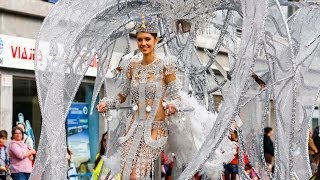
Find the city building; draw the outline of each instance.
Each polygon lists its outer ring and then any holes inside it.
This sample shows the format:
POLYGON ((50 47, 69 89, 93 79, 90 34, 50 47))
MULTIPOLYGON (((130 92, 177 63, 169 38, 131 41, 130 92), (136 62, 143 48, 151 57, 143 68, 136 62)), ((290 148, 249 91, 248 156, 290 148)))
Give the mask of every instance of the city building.
MULTIPOLYGON (((29 120, 33 129, 37 146, 39 141, 41 126, 41 114, 38 99, 37 92, 34 69, 34 64, 35 42, 43 21, 46 16, 50 11, 56 1, 52 0, 48 1, 36 0, 0 0, 0 129, 5 129, 10 133, 12 128, 18 120, 18 114, 23 113, 25 120, 29 120)), ((92 115, 87 116, 88 120, 88 126, 90 126, 90 143, 91 157, 95 158, 95 154, 98 150, 99 136, 99 116, 97 112, 92 115)), ((74 101, 77 102, 90 104, 92 95, 94 80, 94 75, 89 75, 84 78, 76 96, 74 101)), ((87 124, 77 130, 88 129, 87 124)), ((104 130, 102 126, 100 132, 104 130)))
MULTIPOLYGON (((41 115, 38 101, 34 69, 34 51, 36 39, 42 23, 44 19, 57 0, 50 0, 46 1, 40 0, 0 0, 0 129, 6 129, 9 133, 18 119, 18 114, 23 113, 25 119, 30 121, 35 133, 36 145, 38 144, 41 127, 41 115)), ((105 129, 103 121, 99 121, 99 116, 96 112, 88 117, 88 124, 81 127, 74 127, 67 133, 71 135, 75 133, 75 129, 82 132, 83 128, 87 129, 89 126, 90 141, 91 161, 95 158, 95 154, 98 150, 99 136, 105 129)), ((82 82, 74 101, 80 103, 86 103, 90 105, 95 77, 95 74, 87 74, 82 82)), ((201 59, 208 60, 207 56, 202 49, 213 47, 213 44, 216 43, 218 36, 212 33, 207 36, 200 37, 197 42, 198 49, 201 59), (208 42, 208 38, 212 40, 208 42)), ((228 71, 229 66, 227 52, 222 49, 218 54, 217 59, 224 69, 228 71)), ((216 101, 214 103, 217 108, 222 100, 222 98, 218 91, 214 94, 216 101)), ((212 67, 217 73, 218 67, 212 67)), ((292 13, 293 9, 288 9, 289 13, 292 13)), ((319 119, 317 114, 315 121, 319 119)), ((220 74, 219 78, 224 79, 220 74)), ((283 0, 280 2, 285 3, 283 0)))

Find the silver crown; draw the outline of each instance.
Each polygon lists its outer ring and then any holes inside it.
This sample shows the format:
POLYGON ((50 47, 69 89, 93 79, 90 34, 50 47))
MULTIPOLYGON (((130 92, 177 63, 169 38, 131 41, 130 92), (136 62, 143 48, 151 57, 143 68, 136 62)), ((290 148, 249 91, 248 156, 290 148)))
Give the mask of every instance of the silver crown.
POLYGON ((149 16, 143 16, 140 18, 135 19, 135 28, 136 32, 143 32, 154 33, 158 33, 159 29, 158 26, 158 22, 157 18, 149 16))

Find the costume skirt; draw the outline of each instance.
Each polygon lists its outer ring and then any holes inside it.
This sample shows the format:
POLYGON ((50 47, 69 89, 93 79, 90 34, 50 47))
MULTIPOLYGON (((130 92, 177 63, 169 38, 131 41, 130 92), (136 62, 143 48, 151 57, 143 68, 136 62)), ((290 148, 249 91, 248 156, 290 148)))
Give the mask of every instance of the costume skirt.
MULTIPOLYGON (((154 169, 154 162, 160 155, 164 147, 163 146, 161 147, 155 148, 149 145, 145 142, 144 138, 141 138, 140 143, 133 159, 132 167, 131 168, 132 172, 135 172, 136 176, 136 179, 150 179, 152 173, 154 169)), ((134 139, 134 135, 132 135, 129 139, 122 144, 121 148, 122 154, 121 159, 122 157, 122 161, 121 165, 122 169, 123 170, 128 158, 128 153, 133 145, 134 139)), ((154 121, 152 124, 152 130, 155 130, 157 133, 157 139, 161 138, 159 137, 167 136, 167 131, 166 122, 164 121, 154 121)))

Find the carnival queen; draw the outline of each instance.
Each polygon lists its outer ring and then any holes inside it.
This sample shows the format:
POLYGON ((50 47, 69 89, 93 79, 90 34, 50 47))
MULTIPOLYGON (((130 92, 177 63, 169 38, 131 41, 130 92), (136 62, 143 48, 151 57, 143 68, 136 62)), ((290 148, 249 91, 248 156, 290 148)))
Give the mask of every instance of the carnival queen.
POLYGON ((181 106, 181 100, 179 94, 179 88, 178 81, 176 77, 174 65, 165 59, 158 58, 155 52, 155 47, 159 41, 158 32, 158 20, 154 17, 148 16, 144 16, 135 20, 135 28, 137 40, 137 45, 143 56, 141 60, 136 59, 132 59, 127 68, 123 69, 124 77, 123 83, 120 91, 115 97, 109 98, 103 98, 96 107, 99 113, 105 113, 110 108, 119 106, 119 104, 125 102, 127 98, 133 107, 129 125, 124 136, 120 138, 121 148, 121 169, 122 179, 149 179, 151 173, 154 168, 154 161, 158 158, 166 143, 168 136, 166 120, 168 116, 174 115, 181 106))

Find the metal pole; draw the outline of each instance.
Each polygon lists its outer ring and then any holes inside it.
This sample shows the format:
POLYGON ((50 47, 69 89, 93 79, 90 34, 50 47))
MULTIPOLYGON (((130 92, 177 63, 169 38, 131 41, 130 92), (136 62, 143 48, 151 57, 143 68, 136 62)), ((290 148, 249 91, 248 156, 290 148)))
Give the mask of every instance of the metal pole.
POLYGON ((160 155, 154 163, 155 164, 154 167, 153 174, 154 178, 152 179, 157 180, 161 180, 161 160, 160 155))

